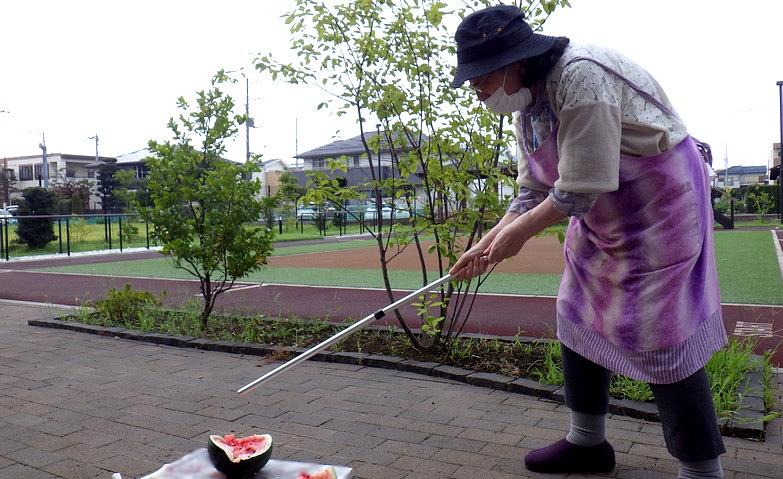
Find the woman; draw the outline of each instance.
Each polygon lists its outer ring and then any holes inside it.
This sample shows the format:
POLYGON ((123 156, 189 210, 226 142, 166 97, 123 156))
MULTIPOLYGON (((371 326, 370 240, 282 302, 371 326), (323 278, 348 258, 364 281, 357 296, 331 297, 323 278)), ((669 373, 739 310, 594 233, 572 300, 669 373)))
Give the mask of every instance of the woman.
POLYGON ((571 411, 571 427, 564 440, 530 453, 525 459, 526 468, 540 472, 608 472, 615 467, 614 452, 605 435, 610 370, 651 384, 659 408, 668 451, 680 461, 679 478, 723 477, 719 457, 724 451, 704 364, 727 340, 722 321, 712 238, 712 220, 706 164, 660 86, 644 69, 607 48, 572 46, 567 38, 534 34, 517 7, 497 5, 466 16, 455 33, 458 62, 453 87, 468 81, 485 106, 499 113, 513 113, 520 153, 518 182, 521 191, 499 223, 457 261, 450 273, 462 280, 485 273, 487 266, 517 254, 529 237, 570 216, 564 251, 565 268, 557 299, 557 335, 562 344, 566 403, 571 411))

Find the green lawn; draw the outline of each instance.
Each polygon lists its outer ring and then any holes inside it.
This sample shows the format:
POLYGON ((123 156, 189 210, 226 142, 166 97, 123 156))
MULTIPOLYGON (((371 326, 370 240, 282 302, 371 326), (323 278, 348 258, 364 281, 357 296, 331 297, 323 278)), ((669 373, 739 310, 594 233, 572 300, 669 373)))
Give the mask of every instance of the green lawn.
POLYGON ((783 285, 772 236, 769 231, 735 231, 715 231, 716 257, 723 302, 763 304, 783 304, 783 285))
MULTIPOLYGON (((717 231, 715 235, 716 252, 723 302, 757 304, 783 304, 783 285, 771 236, 768 231, 717 231)), ((356 270, 274 267, 261 270, 246 277, 244 281, 355 287, 384 287, 380 271, 376 269, 356 270)), ((493 273, 482 287, 482 291, 497 293, 541 295, 556 295, 560 274, 521 274, 493 273)), ((122 262, 123 275, 166 278, 191 278, 183 271, 174 269, 166 259, 154 259, 122 262)), ((341 243, 284 247, 276 250, 275 255, 284 255, 365 247, 373 245, 372 240, 360 240, 341 243)), ((92 274, 113 275, 117 270, 116 264, 98 263, 41 269, 44 271, 75 272, 92 274)), ((419 272, 392 271, 390 275, 393 287, 401 289, 413 289, 420 287, 422 279, 419 272)), ((438 272, 431 272, 428 279, 433 280, 437 278, 438 272)))

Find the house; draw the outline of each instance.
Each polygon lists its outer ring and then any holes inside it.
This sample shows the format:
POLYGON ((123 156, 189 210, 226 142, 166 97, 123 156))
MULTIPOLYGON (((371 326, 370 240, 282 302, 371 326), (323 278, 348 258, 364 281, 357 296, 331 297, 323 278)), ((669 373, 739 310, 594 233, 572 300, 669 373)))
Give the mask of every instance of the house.
POLYGON ((726 170, 716 170, 716 176, 713 181, 713 185, 720 188, 727 187, 734 188, 759 184, 765 184, 769 181, 767 177, 768 171, 766 166, 762 165, 760 166, 734 166, 730 167, 726 170))
MULTIPOLYGON (((80 155, 57 153, 48 153, 47 158, 47 169, 43 168, 43 159, 41 155, 35 155, 12 157, 4 159, 4 168, 11 179, 15 182, 14 187, 18 192, 8 194, 11 201, 21 196, 21 191, 27 188, 39 186, 52 188, 52 181, 58 178, 64 178, 76 180, 88 180, 91 184, 95 184, 95 169, 90 166, 95 163, 96 157, 91 155, 80 155)), ((89 208, 97 208, 99 199, 92 194, 89 203, 89 208)), ((110 159, 113 157, 98 157, 102 159, 110 159)))
MULTIPOLYGON (((372 159, 372 167, 362 140, 362 134, 346 140, 339 140, 299 154, 295 158, 303 160, 303 165, 299 168, 289 170, 297 179, 300 185, 307 186, 307 172, 321 170, 331 177, 344 179, 346 186, 357 186, 361 187, 373 180, 373 169, 376 179, 382 179, 391 178, 394 172, 393 166, 393 153, 385 140, 382 141, 380 150, 372 159), (339 171, 331 172, 328 166, 329 160, 343 158, 347 160, 347 171, 339 171)), ((415 191, 415 200, 422 204, 427 196, 422 187, 422 180, 414 174, 406 178, 415 191)), ((378 131, 364 132, 364 139, 369 142, 378 135, 378 131)), ((403 156, 409 149, 403 148, 395 152, 403 156)), ((365 188, 368 193, 370 188, 365 188)))
MULTIPOLYGON (((120 170, 129 170, 134 171, 136 179, 142 179, 146 177, 148 173, 148 169, 145 163, 146 158, 152 155, 152 153, 149 149, 145 148, 117 156, 117 165, 120 170)), ((96 169, 99 165, 95 165, 96 169)))
POLYGON ((288 171, 289 167, 282 159, 273 159, 262 163, 262 171, 253 174, 253 179, 260 179, 262 186, 261 196, 274 196, 279 192, 280 186, 280 177, 284 171, 288 171))

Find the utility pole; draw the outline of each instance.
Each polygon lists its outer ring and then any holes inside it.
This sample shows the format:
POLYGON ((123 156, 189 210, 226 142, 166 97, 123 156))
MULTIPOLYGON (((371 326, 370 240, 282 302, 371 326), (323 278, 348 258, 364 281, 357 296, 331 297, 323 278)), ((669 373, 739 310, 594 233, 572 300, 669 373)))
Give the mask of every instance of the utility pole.
POLYGON ((780 140, 779 159, 778 188, 779 195, 778 200, 778 216, 783 224, 783 81, 777 81, 777 85, 779 89, 779 98, 780 106, 779 104, 780 120, 780 140))
POLYGON ((250 128, 254 127, 254 123, 253 118, 250 117, 249 104, 249 78, 245 75, 246 83, 246 145, 246 161, 250 161, 250 128))
POLYGON ((98 146, 99 140, 99 138, 97 132, 94 137, 88 137, 88 139, 94 139, 95 141, 95 161, 98 162, 99 162, 98 146))
POLYGON ((44 187, 46 189, 48 189, 48 168, 47 149, 45 141, 45 133, 42 133, 42 141, 39 145, 42 151, 42 165, 41 172, 39 176, 39 185, 40 187, 41 177, 43 177, 44 187))
POLYGON ((4 208, 10 205, 10 197, 9 192, 11 177, 10 173, 7 167, 7 160, 5 157, 3 160, 3 171, 2 169, 4 192, 4 202, 3 206, 4 208))
MULTIPOLYGON (((104 235, 104 241, 109 241, 109 229, 107 218, 107 199, 105 194, 100 196, 101 200, 101 205, 103 213, 104 235)), ((98 165, 98 171, 100 171, 100 160, 98 147, 99 143, 99 137, 97 133, 92 137, 88 137, 88 139, 95 139, 95 160, 98 165)), ((98 178, 97 172, 96 174, 96 181, 98 178)))

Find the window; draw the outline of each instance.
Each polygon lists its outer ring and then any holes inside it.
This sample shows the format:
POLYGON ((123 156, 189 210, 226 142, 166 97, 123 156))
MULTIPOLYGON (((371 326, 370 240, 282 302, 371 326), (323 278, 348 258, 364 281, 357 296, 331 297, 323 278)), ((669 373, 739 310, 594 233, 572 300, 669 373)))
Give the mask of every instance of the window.
POLYGON ((325 159, 321 158, 322 159, 317 159, 313 160, 313 169, 325 169, 326 165, 326 163, 325 159))
POLYGON ((360 158, 358 155, 353 157, 353 166, 355 167, 359 167, 360 165, 360 158))
POLYGON ((19 167, 19 181, 29 181, 34 179, 33 172, 33 165, 25 165, 19 167))
POLYGON ((40 164, 36 164, 35 166, 34 164, 34 175, 33 179, 38 180, 36 179, 42 178, 42 172, 41 174, 42 169, 40 164))
POLYGON ((95 170, 88 170, 88 178, 94 178, 95 176, 95 170))

